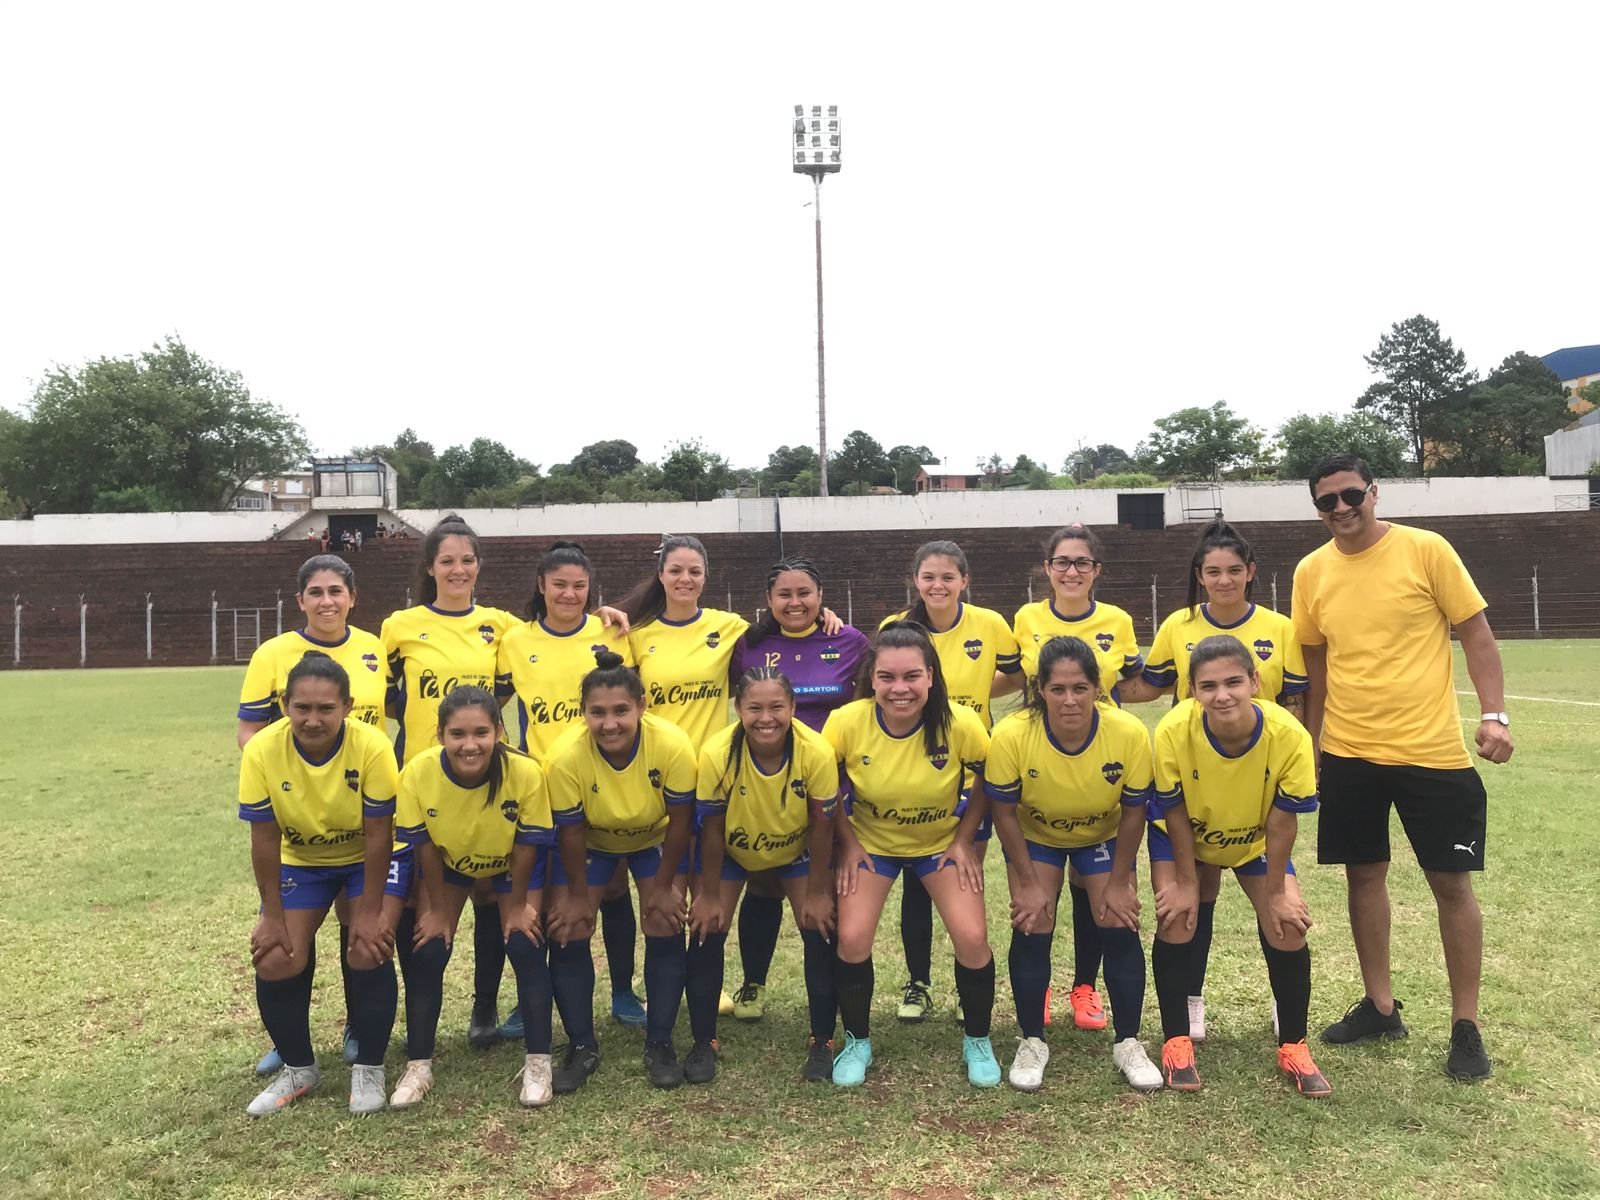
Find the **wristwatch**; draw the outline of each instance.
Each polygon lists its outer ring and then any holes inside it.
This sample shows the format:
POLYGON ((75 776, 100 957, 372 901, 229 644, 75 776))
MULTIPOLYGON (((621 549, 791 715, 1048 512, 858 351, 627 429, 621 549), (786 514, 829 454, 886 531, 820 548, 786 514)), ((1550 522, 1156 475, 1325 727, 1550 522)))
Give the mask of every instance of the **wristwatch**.
POLYGON ((1511 722, 1508 712, 1486 712, 1481 715, 1480 723, 1485 722, 1495 722, 1508 728, 1511 722))

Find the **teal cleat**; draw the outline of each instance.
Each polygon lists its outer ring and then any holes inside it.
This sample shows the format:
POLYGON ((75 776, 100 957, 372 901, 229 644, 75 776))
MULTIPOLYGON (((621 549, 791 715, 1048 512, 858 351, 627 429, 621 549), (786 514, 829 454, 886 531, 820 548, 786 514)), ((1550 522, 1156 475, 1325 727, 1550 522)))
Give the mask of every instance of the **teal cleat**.
POLYGON ((843 1087, 856 1087, 863 1084, 872 1059, 871 1043, 869 1039, 857 1038, 846 1032, 844 1047, 833 1062, 832 1080, 835 1085, 843 1087))
POLYGON ((963 1042, 963 1057, 967 1067, 969 1081, 974 1087, 993 1088, 999 1085, 1002 1075, 1001 1070, 988 1037, 964 1037, 963 1042))

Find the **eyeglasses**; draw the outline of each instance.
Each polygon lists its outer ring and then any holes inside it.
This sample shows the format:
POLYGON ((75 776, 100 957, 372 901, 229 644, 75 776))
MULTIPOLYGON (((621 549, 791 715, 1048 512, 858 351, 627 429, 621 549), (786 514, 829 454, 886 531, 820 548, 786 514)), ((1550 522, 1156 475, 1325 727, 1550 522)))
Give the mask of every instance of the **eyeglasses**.
POLYGON ((1359 508, 1374 485, 1368 484, 1365 488, 1350 488, 1314 497, 1313 501, 1315 508, 1322 512, 1333 512, 1341 499, 1350 508, 1359 508))
POLYGON ((1070 571, 1075 571, 1080 574, 1088 574, 1101 564, 1100 560, 1086 557, 1082 558, 1055 557, 1045 560, 1046 567, 1059 573, 1066 573, 1070 571))

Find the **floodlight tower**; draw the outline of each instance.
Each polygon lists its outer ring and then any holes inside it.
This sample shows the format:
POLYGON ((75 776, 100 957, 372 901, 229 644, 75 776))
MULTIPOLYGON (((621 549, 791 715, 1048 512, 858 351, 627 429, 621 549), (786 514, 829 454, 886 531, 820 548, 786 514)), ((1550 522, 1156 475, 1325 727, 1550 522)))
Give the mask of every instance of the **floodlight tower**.
POLYGON ((825 175, 840 171, 841 164, 841 129, 836 105, 825 106, 811 105, 808 116, 805 106, 796 103, 794 110, 792 141, 793 171, 811 176, 814 186, 815 248, 816 266, 818 432, 820 496, 828 496, 823 305, 822 234, 820 203, 820 188, 825 175))

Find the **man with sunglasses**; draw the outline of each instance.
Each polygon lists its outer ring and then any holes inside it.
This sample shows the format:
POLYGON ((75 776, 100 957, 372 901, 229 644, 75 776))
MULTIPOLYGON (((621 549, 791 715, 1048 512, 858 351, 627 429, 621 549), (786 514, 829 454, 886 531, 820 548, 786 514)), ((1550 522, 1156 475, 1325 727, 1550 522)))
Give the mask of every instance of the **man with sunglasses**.
POLYGON ((1322 1035, 1323 1041, 1341 1044, 1407 1036, 1390 973, 1389 810, 1395 808, 1435 898, 1452 998, 1452 1035, 1445 1070, 1456 1079, 1485 1078, 1491 1069, 1477 1025, 1482 953, 1482 918, 1469 875, 1484 868, 1487 797, 1462 740, 1451 660, 1450 629, 1458 635, 1483 714, 1474 736, 1479 757, 1502 764, 1513 754, 1499 652, 1486 616, 1486 603, 1451 545, 1434 532, 1390 524, 1376 517, 1378 489, 1363 459, 1339 454, 1318 462, 1309 479, 1313 503, 1333 539, 1304 558, 1296 568, 1291 608, 1311 681, 1306 722, 1320 749, 1318 860, 1346 866, 1350 921, 1366 993, 1322 1035))

